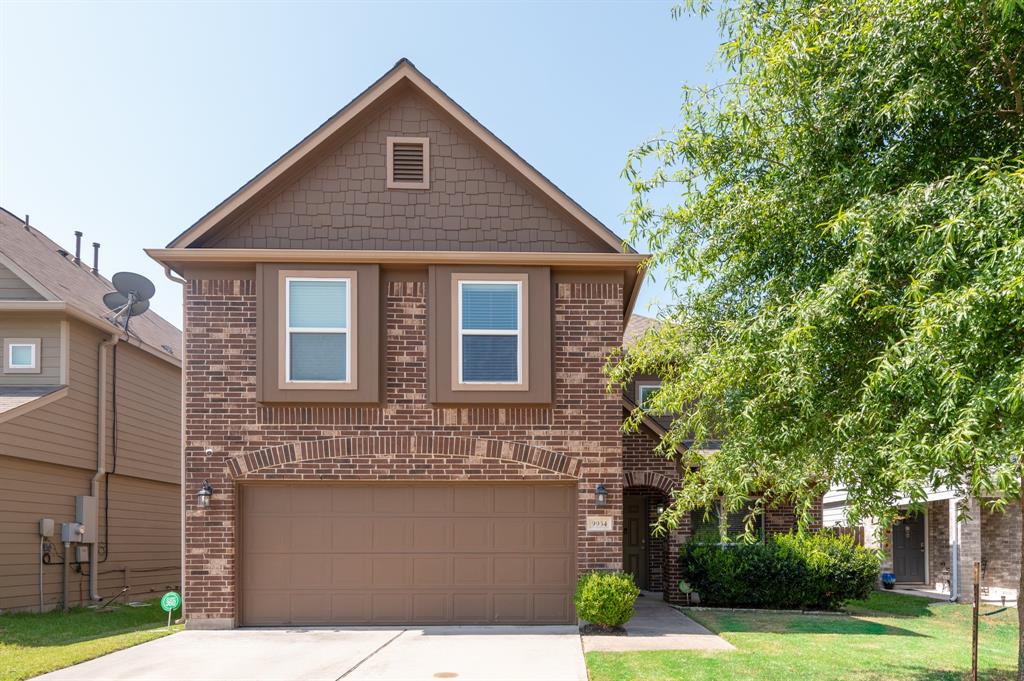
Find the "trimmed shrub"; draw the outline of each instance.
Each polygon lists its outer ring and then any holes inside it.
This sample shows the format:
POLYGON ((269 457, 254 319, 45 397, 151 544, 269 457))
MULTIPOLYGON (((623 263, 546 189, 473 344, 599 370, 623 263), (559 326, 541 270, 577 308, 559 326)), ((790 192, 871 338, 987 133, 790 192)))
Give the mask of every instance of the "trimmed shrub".
POLYGON ((881 562, 875 552, 855 545, 852 538, 824 531, 814 534, 797 534, 777 535, 761 543, 720 544, 690 541, 681 549, 681 564, 683 577, 699 595, 701 604, 715 606, 784 609, 837 609, 850 600, 866 598, 874 588, 881 562))
POLYGON ((631 575, 621 572, 587 572, 579 578, 574 596, 574 603, 578 617, 588 623, 608 628, 620 627, 630 620, 634 613, 634 604, 639 594, 639 589, 635 584, 631 575))

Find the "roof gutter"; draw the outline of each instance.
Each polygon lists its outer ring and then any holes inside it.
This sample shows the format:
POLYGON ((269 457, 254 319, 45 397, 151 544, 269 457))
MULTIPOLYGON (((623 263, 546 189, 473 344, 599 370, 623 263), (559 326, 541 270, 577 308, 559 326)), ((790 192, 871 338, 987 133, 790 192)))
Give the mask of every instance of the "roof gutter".
MULTIPOLYGON (((73 319, 80 321, 106 333, 112 333, 113 325, 103 319, 87 313, 62 301, 0 301, 0 312, 43 312, 62 313, 73 319)), ((182 367, 180 359, 133 336, 122 340, 177 367, 182 367)))

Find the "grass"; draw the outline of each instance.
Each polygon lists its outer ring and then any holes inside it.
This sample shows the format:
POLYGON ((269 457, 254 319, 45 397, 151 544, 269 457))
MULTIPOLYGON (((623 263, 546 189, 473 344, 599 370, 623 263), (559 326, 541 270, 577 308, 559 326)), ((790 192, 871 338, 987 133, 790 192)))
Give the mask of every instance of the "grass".
MULTIPOLYGON (((971 606, 938 603, 917 597, 880 592, 848 606, 852 616, 688 610, 687 614, 737 647, 734 652, 661 651, 626 653, 587 653, 591 681, 657 681, 757 679, 786 681, 797 679, 844 680, 848 679, 933 681, 965 678, 970 670, 971 606)), ((1016 679, 1016 655, 1018 632, 1016 610, 982 606, 979 628, 979 677, 991 681, 1016 679)))
POLYGON ((43 613, 14 613, 0 615, 0 681, 16 681, 59 669, 164 636, 179 630, 180 626, 166 627, 166 614, 159 606, 157 600, 140 607, 117 606, 101 611, 84 608, 74 609, 65 614, 58 611, 43 613))

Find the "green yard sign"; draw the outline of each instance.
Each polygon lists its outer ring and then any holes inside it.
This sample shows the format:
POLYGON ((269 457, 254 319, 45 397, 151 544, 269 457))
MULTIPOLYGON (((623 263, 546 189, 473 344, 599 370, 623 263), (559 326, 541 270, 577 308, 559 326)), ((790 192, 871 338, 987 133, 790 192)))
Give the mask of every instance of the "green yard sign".
POLYGON ((180 607, 182 602, 181 596, 176 592, 172 591, 164 594, 160 601, 161 608, 168 613, 168 628, 170 625, 172 612, 180 607))

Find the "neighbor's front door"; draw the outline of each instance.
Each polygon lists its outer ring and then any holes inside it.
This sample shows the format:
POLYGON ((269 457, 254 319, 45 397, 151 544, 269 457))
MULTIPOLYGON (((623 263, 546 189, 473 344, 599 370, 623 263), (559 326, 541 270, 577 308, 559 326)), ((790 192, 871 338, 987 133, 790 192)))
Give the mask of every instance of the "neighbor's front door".
POLYGON ((648 537, 650 532, 647 520, 648 511, 646 500, 643 495, 631 494, 627 492, 624 496, 623 505, 623 533, 624 567, 625 571, 633 576, 635 582, 640 589, 644 590, 648 589, 648 537))
POLYGON ((924 582, 926 577, 925 572, 925 521, 924 516, 919 514, 895 522, 893 526, 893 557, 894 569, 898 582, 924 582))

